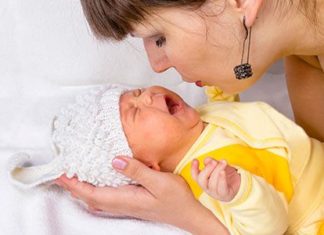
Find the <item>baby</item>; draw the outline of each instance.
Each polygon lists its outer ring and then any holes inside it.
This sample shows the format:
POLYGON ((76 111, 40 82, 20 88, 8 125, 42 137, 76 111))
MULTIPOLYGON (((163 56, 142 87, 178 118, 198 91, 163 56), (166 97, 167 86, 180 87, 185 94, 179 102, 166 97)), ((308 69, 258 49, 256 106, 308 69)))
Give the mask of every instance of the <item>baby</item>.
POLYGON ((64 109, 53 121, 53 142, 57 157, 45 166, 23 167, 30 156, 20 153, 12 159, 10 177, 15 184, 25 187, 29 187, 54 180, 65 173, 69 177, 77 175, 78 179, 99 186, 115 186, 136 183, 114 171, 111 165, 112 159, 118 155, 128 155, 136 158, 155 170, 173 172, 182 176, 187 182, 196 198, 213 213, 227 227, 231 234, 283 234, 287 230, 289 234, 319 234, 324 228, 324 171, 324 147, 322 143, 308 137, 302 129, 267 105, 263 103, 214 102, 195 109, 189 106, 175 93, 162 87, 155 86, 143 89, 128 90, 116 85, 111 85, 92 90, 87 94, 79 97, 75 103, 64 109))

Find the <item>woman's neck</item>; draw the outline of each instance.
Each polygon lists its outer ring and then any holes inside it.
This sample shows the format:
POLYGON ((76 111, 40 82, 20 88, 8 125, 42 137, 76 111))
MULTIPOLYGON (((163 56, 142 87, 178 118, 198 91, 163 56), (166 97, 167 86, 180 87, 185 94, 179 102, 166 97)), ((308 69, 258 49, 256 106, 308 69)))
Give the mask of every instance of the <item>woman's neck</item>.
POLYGON ((285 45, 282 49, 282 55, 286 56, 293 55, 316 56, 320 54, 324 54, 324 0, 308 0, 309 8, 308 10, 304 10, 302 5, 297 1, 287 10, 287 14, 282 16, 279 23, 277 20, 276 28, 273 28, 273 30, 279 30, 278 41, 285 45), (316 3, 316 5, 312 5, 312 2, 316 3), (316 6, 316 8, 312 8, 316 6))
MULTIPOLYGON (((281 8, 274 5, 274 1, 265 1, 252 27, 251 55, 251 62, 258 70, 254 71, 256 76, 258 77, 265 73, 269 66, 277 60, 287 56, 294 55, 315 56, 324 54, 324 0, 317 0, 317 20, 316 24, 311 22, 313 20, 301 12, 300 7, 296 0, 290 8, 287 2, 287 6, 281 8)), ((316 0, 308 0, 312 2, 316 0)))

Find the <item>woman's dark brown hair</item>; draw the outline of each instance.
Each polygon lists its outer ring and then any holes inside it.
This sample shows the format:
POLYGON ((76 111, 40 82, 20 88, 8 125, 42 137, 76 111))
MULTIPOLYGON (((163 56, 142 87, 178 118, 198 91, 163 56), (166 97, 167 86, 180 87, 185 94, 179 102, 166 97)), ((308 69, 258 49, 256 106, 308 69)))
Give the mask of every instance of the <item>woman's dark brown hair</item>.
POLYGON ((197 9, 207 1, 205 0, 130 0, 81 0, 81 4, 85 15, 91 29, 96 37, 104 39, 109 38, 117 40, 122 40, 130 33, 133 31, 133 25, 143 22, 148 15, 150 15, 152 10, 160 8, 180 7, 197 9))
MULTIPOLYGON (((208 0, 81 0, 81 4, 85 15, 91 29, 96 37, 103 39, 111 39, 120 40, 124 39, 127 35, 133 31, 133 26, 137 24, 145 21, 146 17, 152 14, 153 9, 177 7, 194 9, 198 9, 208 0)), ((316 0, 288 0, 286 1, 278 0, 274 3, 276 4, 276 9, 282 12, 287 11, 294 5, 297 4, 298 10, 300 12, 312 23, 316 23, 316 0)))

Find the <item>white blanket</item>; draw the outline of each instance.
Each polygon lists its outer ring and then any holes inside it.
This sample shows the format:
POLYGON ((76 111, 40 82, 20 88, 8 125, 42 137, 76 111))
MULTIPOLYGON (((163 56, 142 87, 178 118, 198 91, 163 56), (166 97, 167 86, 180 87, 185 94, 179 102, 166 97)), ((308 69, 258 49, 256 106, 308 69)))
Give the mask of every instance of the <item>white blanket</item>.
MULTIPOLYGON (((14 187, 8 183, 6 171, 2 168, 0 172, 1 197, 0 210, 0 227, 1 234, 8 235, 57 235, 80 235, 95 234, 100 235, 141 234, 160 234, 171 235, 186 234, 185 232, 171 226, 151 222, 132 219, 118 219, 92 214, 86 210, 84 206, 80 204, 57 186, 43 187, 38 188, 31 191, 23 191, 14 187)), ((4 166, 7 158, 14 152, 18 151, 18 149, 0 149, 0 166, 4 166)), ((29 152, 34 152, 30 148, 29 152)))

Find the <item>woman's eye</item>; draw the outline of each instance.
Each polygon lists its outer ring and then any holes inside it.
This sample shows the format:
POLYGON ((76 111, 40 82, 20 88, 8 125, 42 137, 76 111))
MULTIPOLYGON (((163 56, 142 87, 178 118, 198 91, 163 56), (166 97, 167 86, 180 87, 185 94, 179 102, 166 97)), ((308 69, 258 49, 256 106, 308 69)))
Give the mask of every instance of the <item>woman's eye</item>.
POLYGON ((161 47, 165 44, 166 40, 167 39, 163 36, 162 36, 157 40, 155 42, 157 47, 161 47))

